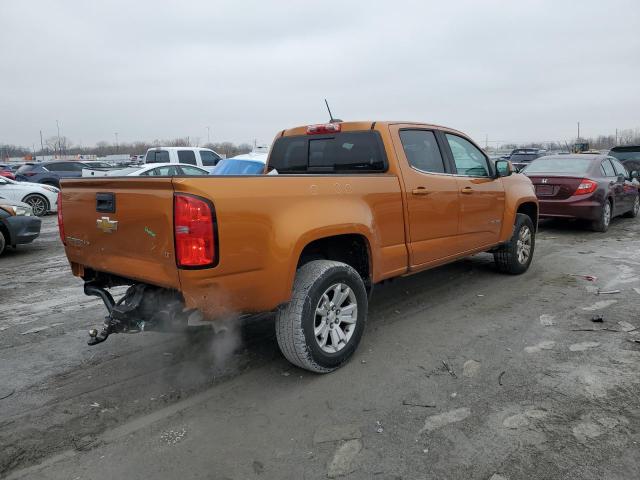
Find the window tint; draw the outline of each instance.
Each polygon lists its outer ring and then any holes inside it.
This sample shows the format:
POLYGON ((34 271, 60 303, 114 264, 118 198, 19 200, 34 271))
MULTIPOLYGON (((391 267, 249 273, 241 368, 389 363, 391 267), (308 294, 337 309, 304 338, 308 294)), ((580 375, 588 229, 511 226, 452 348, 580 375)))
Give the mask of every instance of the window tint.
POLYGON ((204 166, 215 166, 220 161, 220 157, 213 152, 209 151, 205 151, 201 150, 200 153, 201 158, 203 167, 204 166))
POLYGON ((378 134, 372 131, 364 132, 349 132, 328 136, 313 136, 283 137, 276 140, 268 163, 280 173, 303 173, 308 172, 328 173, 349 171, 358 172, 386 171, 386 164, 378 134))
POLYGON ((16 172, 17 173, 22 174, 29 171, 33 169, 35 167, 32 165, 22 165, 24 166, 20 166, 16 172))
POLYGON ((616 175, 612 165, 611 164, 609 160, 605 160, 602 162, 602 166, 605 176, 610 177, 615 177, 616 175))
POLYGON ((180 166, 180 169, 184 175, 206 175, 209 173, 206 171, 196 167, 184 166, 180 166))
POLYGON ((46 167, 48 171, 54 171, 52 172, 63 171, 67 171, 67 168, 65 167, 66 163, 62 162, 61 163, 57 163, 47 164, 46 167))
POLYGON ((614 168, 617 175, 623 175, 625 178, 628 177, 628 173, 625 168, 622 164, 615 160, 611 160, 611 164, 612 163, 614 168))
POLYGON ((189 150, 182 150, 178 151, 178 159, 179 163, 183 163, 187 164, 196 165, 197 163, 196 159, 195 154, 193 151, 189 150))
POLYGON ((170 161, 169 152, 164 150, 153 150, 148 153, 146 159, 146 163, 169 163, 170 161))
POLYGON ((164 167, 159 167, 148 171, 141 174, 141 175, 154 176, 174 176, 178 174, 176 167, 172 166, 162 166, 164 167))
POLYGON ((445 173, 444 163, 433 131, 417 130, 404 130, 399 132, 404 151, 408 161, 411 166, 421 171, 428 172, 441 173, 445 173))
POLYGON ((451 149, 458 175, 477 177, 489 177, 490 175, 486 158, 480 150, 464 138, 450 134, 446 134, 447 141, 451 149))

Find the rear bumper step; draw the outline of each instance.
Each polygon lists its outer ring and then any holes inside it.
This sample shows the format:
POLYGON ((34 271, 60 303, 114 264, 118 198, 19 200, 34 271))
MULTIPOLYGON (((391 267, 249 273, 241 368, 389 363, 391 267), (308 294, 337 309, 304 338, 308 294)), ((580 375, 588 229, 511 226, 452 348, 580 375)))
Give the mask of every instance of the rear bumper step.
POLYGON ((84 288, 85 295, 96 296, 102 299, 108 312, 101 330, 93 329, 89 331, 88 345, 95 345, 104 341, 113 333, 137 333, 145 330, 174 331, 184 330, 187 326, 189 317, 194 314, 194 310, 185 309, 184 302, 180 293, 176 291, 144 284, 136 284, 129 287, 123 297, 116 301, 110 293, 101 286, 91 282, 86 282, 84 288))

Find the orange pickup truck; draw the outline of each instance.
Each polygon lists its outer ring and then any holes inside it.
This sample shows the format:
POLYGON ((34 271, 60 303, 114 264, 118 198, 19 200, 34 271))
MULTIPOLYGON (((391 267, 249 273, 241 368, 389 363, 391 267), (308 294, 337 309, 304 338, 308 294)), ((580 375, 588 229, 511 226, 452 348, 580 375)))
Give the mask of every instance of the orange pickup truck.
POLYGON ((403 122, 335 122, 283 130, 276 137, 265 169, 271 175, 247 176, 64 179, 58 208, 60 233, 73 273, 85 279, 85 293, 102 297, 109 312, 101 331, 91 330, 89 344, 103 342, 110 333, 170 328, 235 317, 241 314, 275 311, 278 344, 285 357, 294 364, 315 372, 328 372, 342 365, 356 349, 365 328, 368 300, 374 286, 383 280, 412 274, 480 252, 492 252, 499 271, 514 274, 525 273, 533 257, 538 215, 537 197, 528 178, 513 171, 509 161, 492 162, 464 133, 440 126, 403 122), (107 289, 119 285, 131 285, 125 295, 116 302, 107 289))

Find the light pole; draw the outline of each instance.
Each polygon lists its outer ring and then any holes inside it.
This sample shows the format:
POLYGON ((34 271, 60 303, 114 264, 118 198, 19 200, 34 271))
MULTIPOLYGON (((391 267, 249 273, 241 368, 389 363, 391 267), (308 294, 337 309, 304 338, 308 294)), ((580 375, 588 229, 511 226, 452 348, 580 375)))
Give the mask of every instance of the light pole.
POLYGON ((207 131, 207 143, 210 144, 210 127, 208 126, 206 127, 207 131))
POLYGON ((117 154, 119 153, 118 138, 118 132, 114 132, 115 139, 116 153, 117 154))
POLYGON ((58 153, 60 156, 61 152, 60 135, 60 131, 59 122, 60 121, 56 120, 57 132, 57 141, 58 153))

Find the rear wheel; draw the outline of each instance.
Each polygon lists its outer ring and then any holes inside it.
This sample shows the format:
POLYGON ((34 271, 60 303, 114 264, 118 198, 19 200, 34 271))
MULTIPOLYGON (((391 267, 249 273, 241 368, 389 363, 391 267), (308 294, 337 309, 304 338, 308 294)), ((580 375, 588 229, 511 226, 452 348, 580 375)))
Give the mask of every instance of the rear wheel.
POLYGON ((299 268, 296 275, 291 301, 277 312, 276 321, 276 331, 279 347, 285 357, 293 364, 313 372, 324 373, 332 371, 346 362, 356 349, 364 331, 367 314, 368 302, 367 295, 362 278, 351 266, 340 262, 323 260, 314 260, 299 268))
POLYGON ((499 250, 494 253, 494 260, 498 269, 502 272, 512 274, 519 274, 523 273, 529 268, 533 255, 535 247, 535 229, 532 220, 528 215, 522 214, 516 214, 516 218, 512 237, 507 244, 503 245, 499 250))
POLYGON ((637 217, 639 212, 640 212, 640 194, 635 198, 633 206, 631 210, 625 214, 625 217, 632 218, 633 218, 637 217))
POLYGON ((30 194, 25 197, 23 201, 32 207, 34 215, 40 217, 45 215, 49 210, 49 204, 46 198, 41 195, 37 194, 30 194))
POLYGON ((592 230, 599 232, 606 232, 608 229, 611 221, 612 211, 612 205, 610 200, 606 200, 601 209, 599 219, 592 222, 592 230))
POLYGON ((6 245, 6 241, 5 236, 2 230, 0 228, 0 255, 4 252, 6 245))

